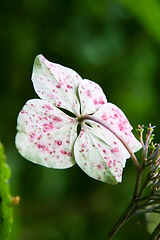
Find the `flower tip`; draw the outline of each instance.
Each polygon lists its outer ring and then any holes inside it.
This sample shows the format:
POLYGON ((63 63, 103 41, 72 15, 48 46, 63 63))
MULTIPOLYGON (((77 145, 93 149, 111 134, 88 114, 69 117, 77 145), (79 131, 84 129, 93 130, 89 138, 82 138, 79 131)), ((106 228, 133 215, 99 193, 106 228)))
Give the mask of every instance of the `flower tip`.
POLYGON ((39 58, 38 59, 44 58, 44 57, 42 54, 38 54, 35 59, 39 58))
MULTIPOLYGON (((45 58, 42 54, 38 54, 35 58, 33 66, 33 73, 36 72, 35 74, 37 74, 37 71, 42 68, 42 65, 45 60, 45 58)), ((32 77, 33 79, 33 76, 32 77)))
POLYGON ((39 54, 35 57, 34 64, 39 64, 45 60, 45 57, 41 54, 39 54))

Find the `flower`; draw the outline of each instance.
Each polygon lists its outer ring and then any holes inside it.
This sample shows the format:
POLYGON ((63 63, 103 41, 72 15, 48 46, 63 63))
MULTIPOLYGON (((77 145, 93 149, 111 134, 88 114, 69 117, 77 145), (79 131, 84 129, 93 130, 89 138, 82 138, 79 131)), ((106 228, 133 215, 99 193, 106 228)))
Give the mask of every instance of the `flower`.
POLYGON ((33 68, 32 79, 35 91, 41 99, 33 99, 28 101, 19 113, 17 127, 18 132, 16 136, 16 146, 21 155, 32 162, 48 167, 55 168, 68 168, 77 163, 83 171, 93 178, 108 183, 115 184, 122 181, 122 171, 125 165, 126 159, 130 157, 128 152, 120 140, 110 131, 102 125, 95 121, 85 118, 86 115, 100 120, 105 124, 113 129, 119 136, 123 138, 132 150, 134 152, 138 151, 141 147, 141 143, 135 138, 131 131, 132 127, 124 114, 118 107, 113 104, 108 102, 100 86, 92 81, 85 79, 84 80, 72 69, 50 62, 41 55, 38 55, 35 60, 33 68))

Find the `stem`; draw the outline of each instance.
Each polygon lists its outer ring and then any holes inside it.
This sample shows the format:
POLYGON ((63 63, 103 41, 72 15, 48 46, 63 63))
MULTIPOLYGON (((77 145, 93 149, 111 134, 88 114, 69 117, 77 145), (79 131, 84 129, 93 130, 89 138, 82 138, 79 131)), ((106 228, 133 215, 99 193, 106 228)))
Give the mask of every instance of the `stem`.
POLYGON ((148 240, 159 240, 160 238, 160 222, 155 229, 150 237, 150 239, 148 240))
POLYGON ((113 237, 126 221, 130 219, 135 213, 138 206, 137 202, 138 194, 140 187, 141 180, 142 176, 142 169, 135 155, 132 150, 123 138, 116 133, 112 128, 104 123, 104 121, 98 119, 93 116, 89 115, 86 115, 78 117, 78 119, 80 122, 86 120, 90 120, 95 122, 101 125, 107 129, 117 137, 128 151, 136 167, 137 171, 137 175, 136 184, 133 196, 130 203, 124 212, 113 227, 112 229, 107 235, 105 239, 105 240, 109 240, 113 237))
POLYGON ((133 196, 133 199, 136 199, 138 197, 138 193, 140 188, 140 186, 142 175, 142 171, 140 167, 138 170, 137 168, 137 176, 135 188, 133 196))
POLYGON ((151 127, 151 124, 149 124, 149 127, 147 129, 147 133, 146 140, 144 148, 145 152, 144 150, 144 159, 147 159, 148 149, 151 139, 151 135, 154 130, 155 126, 151 127))
POLYGON ((122 143, 129 153, 138 171, 140 170, 140 166, 138 161, 135 155, 132 150, 123 138, 116 133, 110 126, 106 125, 103 121, 98 119, 93 116, 89 115, 83 115, 85 116, 81 116, 77 119, 80 121, 82 121, 87 120, 87 119, 95 122, 98 123, 107 129, 115 135, 122 143))
POLYGON ((142 175, 142 173, 141 169, 137 169, 137 175, 136 184, 134 192, 132 199, 130 203, 124 212, 116 223, 112 229, 107 235, 105 239, 106 240, 110 240, 122 226, 122 225, 134 215, 137 209, 138 205, 137 199, 140 186, 141 179, 142 175))
POLYGON ((124 212, 113 227, 112 229, 107 235, 105 239, 105 240, 109 240, 112 239, 112 238, 122 226, 126 221, 130 219, 130 215, 134 210, 134 209, 136 206, 137 205, 135 201, 133 200, 132 199, 130 203, 124 212))

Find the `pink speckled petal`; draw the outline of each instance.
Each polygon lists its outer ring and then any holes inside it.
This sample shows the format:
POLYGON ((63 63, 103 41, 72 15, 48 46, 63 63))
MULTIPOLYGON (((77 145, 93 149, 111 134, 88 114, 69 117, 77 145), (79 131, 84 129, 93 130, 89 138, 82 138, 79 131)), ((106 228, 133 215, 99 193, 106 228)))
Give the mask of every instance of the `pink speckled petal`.
POLYGON ((77 164, 81 167, 83 171, 91 177, 100 181, 112 184, 116 184, 122 181, 122 175, 123 167, 125 166, 126 158, 129 158, 129 154, 123 145, 111 132, 95 123, 90 123, 91 127, 84 124, 82 129, 75 143, 74 148, 74 153, 77 164))
POLYGON ((132 126, 130 124, 128 120, 122 111, 115 105, 111 103, 106 103, 108 104, 103 105, 93 116, 99 119, 104 121, 105 123, 106 124, 114 129, 114 131, 118 133, 126 142, 129 145, 133 152, 135 152, 141 149, 142 147, 141 143, 136 139, 131 131, 132 130, 132 126))
POLYGON ((73 145, 77 136, 77 120, 68 116, 60 110, 53 105, 46 101, 38 99, 34 99, 28 101, 23 108, 19 114, 18 119, 18 123, 17 128, 18 132, 16 136, 16 145, 18 149, 22 156, 29 160, 33 162, 47 167, 56 168, 69 168, 75 164, 73 153, 73 145))
POLYGON ((54 104, 58 107, 66 109, 72 112, 73 113, 79 113, 80 103, 79 105, 78 92, 78 87, 82 79, 75 71, 69 68, 61 66, 61 65, 53 63, 44 58, 42 55, 38 55, 35 60, 33 68, 32 79, 34 86, 36 92, 41 99, 48 101, 54 104))
POLYGON ((89 114, 96 112, 103 104, 107 103, 107 100, 105 95, 103 92, 103 91, 100 86, 96 83, 86 79, 84 79, 80 84, 78 90, 80 100, 81 104, 81 113, 82 115, 89 114))

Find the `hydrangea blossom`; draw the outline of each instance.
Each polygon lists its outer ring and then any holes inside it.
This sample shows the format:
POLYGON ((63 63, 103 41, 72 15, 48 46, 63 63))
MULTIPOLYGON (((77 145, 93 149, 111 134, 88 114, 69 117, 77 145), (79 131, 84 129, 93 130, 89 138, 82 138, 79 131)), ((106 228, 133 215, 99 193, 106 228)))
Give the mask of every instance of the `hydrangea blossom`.
POLYGON ((126 160, 130 155, 122 143, 113 132, 109 131, 105 126, 112 128, 115 133, 125 140, 134 153, 141 148, 141 144, 134 136, 131 131, 132 127, 124 114, 118 107, 113 104, 108 102, 100 86, 94 82, 86 79, 83 80, 74 70, 51 62, 46 59, 41 55, 38 55, 35 60, 33 68, 32 79, 34 88, 40 99, 33 99, 28 101, 19 113, 17 128, 18 132, 16 136, 16 146, 21 155, 32 162, 51 168, 64 169, 73 166, 76 162, 82 170, 92 178, 108 183, 115 184, 122 181, 122 173, 126 160), (100 124, 96 119, 101 121, 105 124, 100 124), (72 113, 73 117, 69 113, 72 113))

